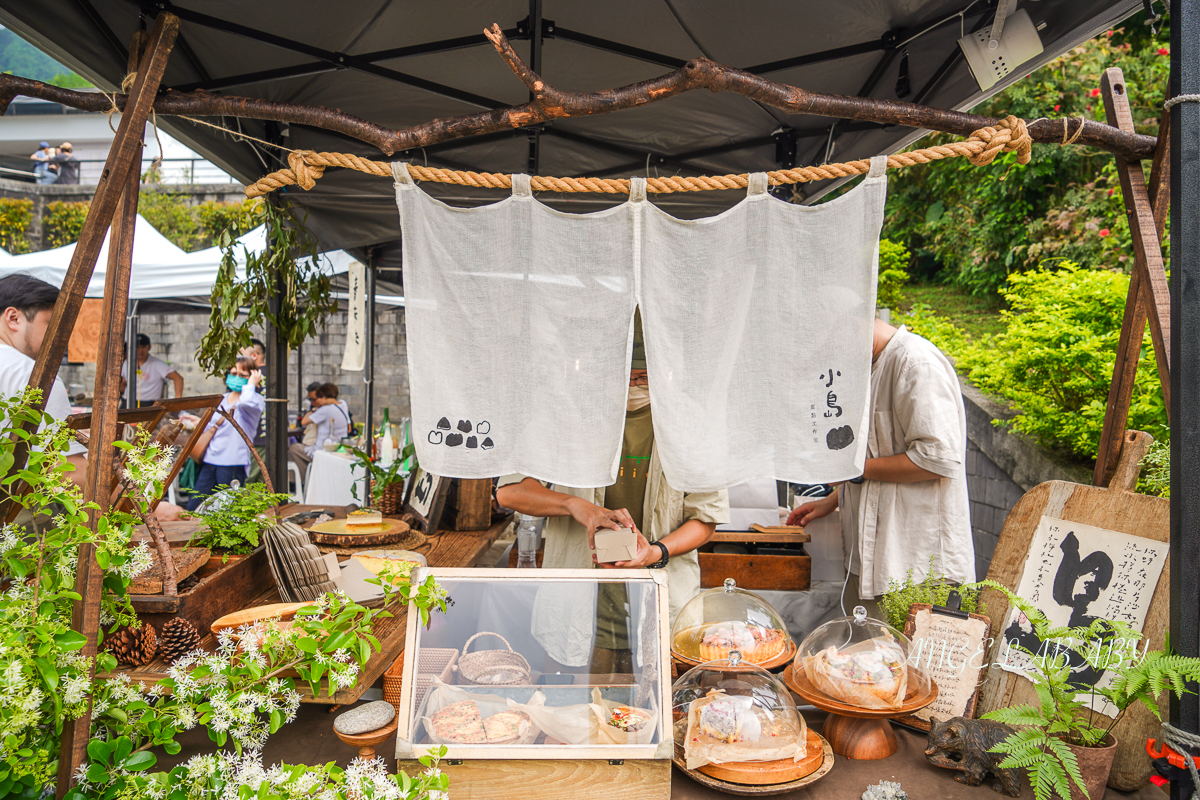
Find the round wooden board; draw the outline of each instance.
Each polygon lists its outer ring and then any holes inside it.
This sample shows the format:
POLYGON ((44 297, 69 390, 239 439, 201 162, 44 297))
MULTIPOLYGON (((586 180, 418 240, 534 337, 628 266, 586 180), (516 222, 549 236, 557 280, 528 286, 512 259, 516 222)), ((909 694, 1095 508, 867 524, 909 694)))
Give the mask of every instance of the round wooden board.
POLYGON ((406 538, 411 528, 408 524, 399 520, 383 519, 383 531, 372 533, 347 533, 345 529, 346 519, 338 519, 316 524, 309 529, 310 534, 316 543, 346 548, 351 547, 359 548, 396 543, 406 538))
POLYGON ((225 628, 237 628, 243 625, 256 623, 263 620, 274 618, 282 620, 290 620, 299 609, 313 603, 298 602, 296 603, 277 603, 240 610, 221 617, 211 623, 210 629, 214 635, 225 628))
MULTIPOLYGON (((789 640, 785 649, 781 654, 765 662, 754 665, 767 670, 775 669, 788 663, 794 656, 798 648, 794 641, 789 640)), ((698 666, 704 663, 710 663, 682 655, 672 647, 671 654, 674 659, 684 664, 692 666, 698 666)), ((753 664, 754 662, 745 661, 744 664, 753 664)))
MULTIPOLYGON (((388 543, 397 549, 414 550, 422 546, 427 542, 429 537, 418 531, 410 529, 401 539, 388 543)), ((355 536, 355 546, 339 546, 318 544, 318 550, 323 553, 334 553, 338 555, 346 555, 350 556, 362 554, 364 547, 369 547, 373 545, 358 544, 355 536)))
MULTIPOLYGON (((687 770, 685 759, 677 747, 672 762, 689 777, 698 783, 725 793, 746 796, 767 796, 783 794, 808 786, 823 777, 833 768, 834 762, 833 752, 828 742, 809 727, 807 742, 810 751, 819 746, 820 758, 819 765, 806 775, 797 779, 790 779, 783 783, 765 784, 754 784, 740 783, 711 776, 699 770, 687 770)), ((719 765, 726 768, 734 765, 719 765)), ((704 770, 717 765, 708 765, 704 770)))
POLYGON ((914 692, 907 696, 904 703, 899 707, 890 709, 880 709, 864 708, 835 701, 814 687, 802 670, 796 670, 794 662, 780 676, 786 686, 805 701, 822 710, 848 717, 868 719, 883 719, 910 714, 933 703, 938 695, 938 687, 931 678, 929 692, 919 695, 914 692))

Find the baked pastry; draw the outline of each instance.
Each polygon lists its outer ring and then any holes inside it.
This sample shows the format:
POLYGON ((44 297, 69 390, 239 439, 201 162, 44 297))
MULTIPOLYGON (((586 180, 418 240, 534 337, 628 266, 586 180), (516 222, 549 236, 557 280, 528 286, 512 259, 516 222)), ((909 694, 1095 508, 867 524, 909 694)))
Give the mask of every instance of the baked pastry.
POLYGON ((652 721, 650 714, 644 710, 623 706, 616 706, 612 710, 608 721, 608 725, 628 733, 639 731, 652 721))
POLYGON ((897 648, 879 646, 841 651, 832 645, 805 660, 804 667, 806 674, 818 689, 835 699, 849 704, 872 708, 900 707, 907 689, 907 674, 902 652, 897 648))
POLYGON ((381 512, 375 509, 363 508, 351 512, 347 515, 346 528, 347 533, 362 533, 383 532, 383 517, 381 512))
POLYGON ((532 724, 530 717, 522 711, 502 711, 483 720, 483 725, 487 744, 506 744, 516 742, 527 735, 532 724))
POLYGON ((715 697, 700 709, 699 720, 701 732, 713 738, 729 743, 736 741, 742 729, 745 715, 745 704, 732 697, 715 697))
POLYGON ((487 742, 487 737, 478 707, 473 701, 467 700, 454 703, 439 710, 430 720, 431 734, 444 742, 467 744, 481 744, 487 742))
POLYGON ((709 661, 728 657, 731 650, 739 650, 743 661, 754 663, 763 663, 783 653, 786 648, 788 640, 787 634, 781 630, 749 625, 743 622, 732 622, 717 627, 702 638, 699 647, 702 661, 709 661))

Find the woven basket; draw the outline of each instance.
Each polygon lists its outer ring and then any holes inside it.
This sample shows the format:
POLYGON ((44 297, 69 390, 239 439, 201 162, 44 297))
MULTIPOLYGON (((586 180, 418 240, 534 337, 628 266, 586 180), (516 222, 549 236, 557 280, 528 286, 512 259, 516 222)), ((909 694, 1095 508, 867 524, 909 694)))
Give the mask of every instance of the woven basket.
MULTIPOLYGON (((419 708, 435 677, 445 684, 453 683, 454 667, 459 655, 457 648, 421 648, 418 664, 417 673, 414 677, 413 693, 414 697, 413 709, 419 708)), ((383 699, 392 704, 400 712, 404 654, 402 652, 384 674, 383 699)))
POLYGON ((378 502, 378 509, 382 514, 389 515, 393 515, 401 513, 403 502, 404 486, 404 482, 397 482, 388 485, 383 491, 378 502))
POLYGON ((529 684, 530 679, 530 665, 524 657, 512 650, 511 646, 503 636, 493 632, 482 632, 474 635, 466 643, 455 669, 468 684, 497 686, 529 684), (467 652, 472 643, 478 638, 485 635, 499 638, 508 649, 504 650, 484 650, 473 652, 467 652))

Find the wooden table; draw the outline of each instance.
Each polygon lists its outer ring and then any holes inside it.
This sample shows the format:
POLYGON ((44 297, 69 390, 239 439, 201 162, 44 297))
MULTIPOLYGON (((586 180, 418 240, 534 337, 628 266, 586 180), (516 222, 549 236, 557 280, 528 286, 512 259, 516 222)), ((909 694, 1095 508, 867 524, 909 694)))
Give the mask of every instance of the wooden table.
MULTIPOLYGON (((314 695, 306 683, 299 683, 297 687, 302 702, 343 705, 354 702, 377 681, 404 649, 407 620, 407 603, 397 602, 389 610, 393 616, 376 620, 372 633, 380 640, 381 649, 373 654, 361 670, 358 681, 352 686, 329 694, 327 682, 323 680, 319 694, 314 695)), ((510 520, 506 518, 495 523, 485 531, 446 531, 430 538, 415 550, 426 557, 430 566, 445 567, 474 567, 500 535, 510 520)), ((129 673, 130 678, 144 685, 149 685, 166 678, 169 666, 162 658, 157 658, 146 665, 129 673)), ((247 607, 282 602, 277 590, 273 585, 254 598, 247 607)), ((281 517, 323 507, 291 504, 280 508, 281 517)), ((209 633, 201 640, 201 646, 211 652, 216 648, 215 638, 209 633)), ((181 536, 186 540, 191 531, 183 532, 182 528, 193 523, 178 523, 179 530, 168 531, 168 537, 181 536)))

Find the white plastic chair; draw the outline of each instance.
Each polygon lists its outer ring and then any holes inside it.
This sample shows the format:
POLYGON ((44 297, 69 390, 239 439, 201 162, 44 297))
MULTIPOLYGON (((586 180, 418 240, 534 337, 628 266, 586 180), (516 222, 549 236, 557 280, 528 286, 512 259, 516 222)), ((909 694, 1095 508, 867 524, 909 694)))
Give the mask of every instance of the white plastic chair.
POLYGON ((289 479, 294 480, 295 486, 295 490, 291 496, 294 503, 304 504, 303 471, 295 462, 288 460, 288 467, 289 479))

